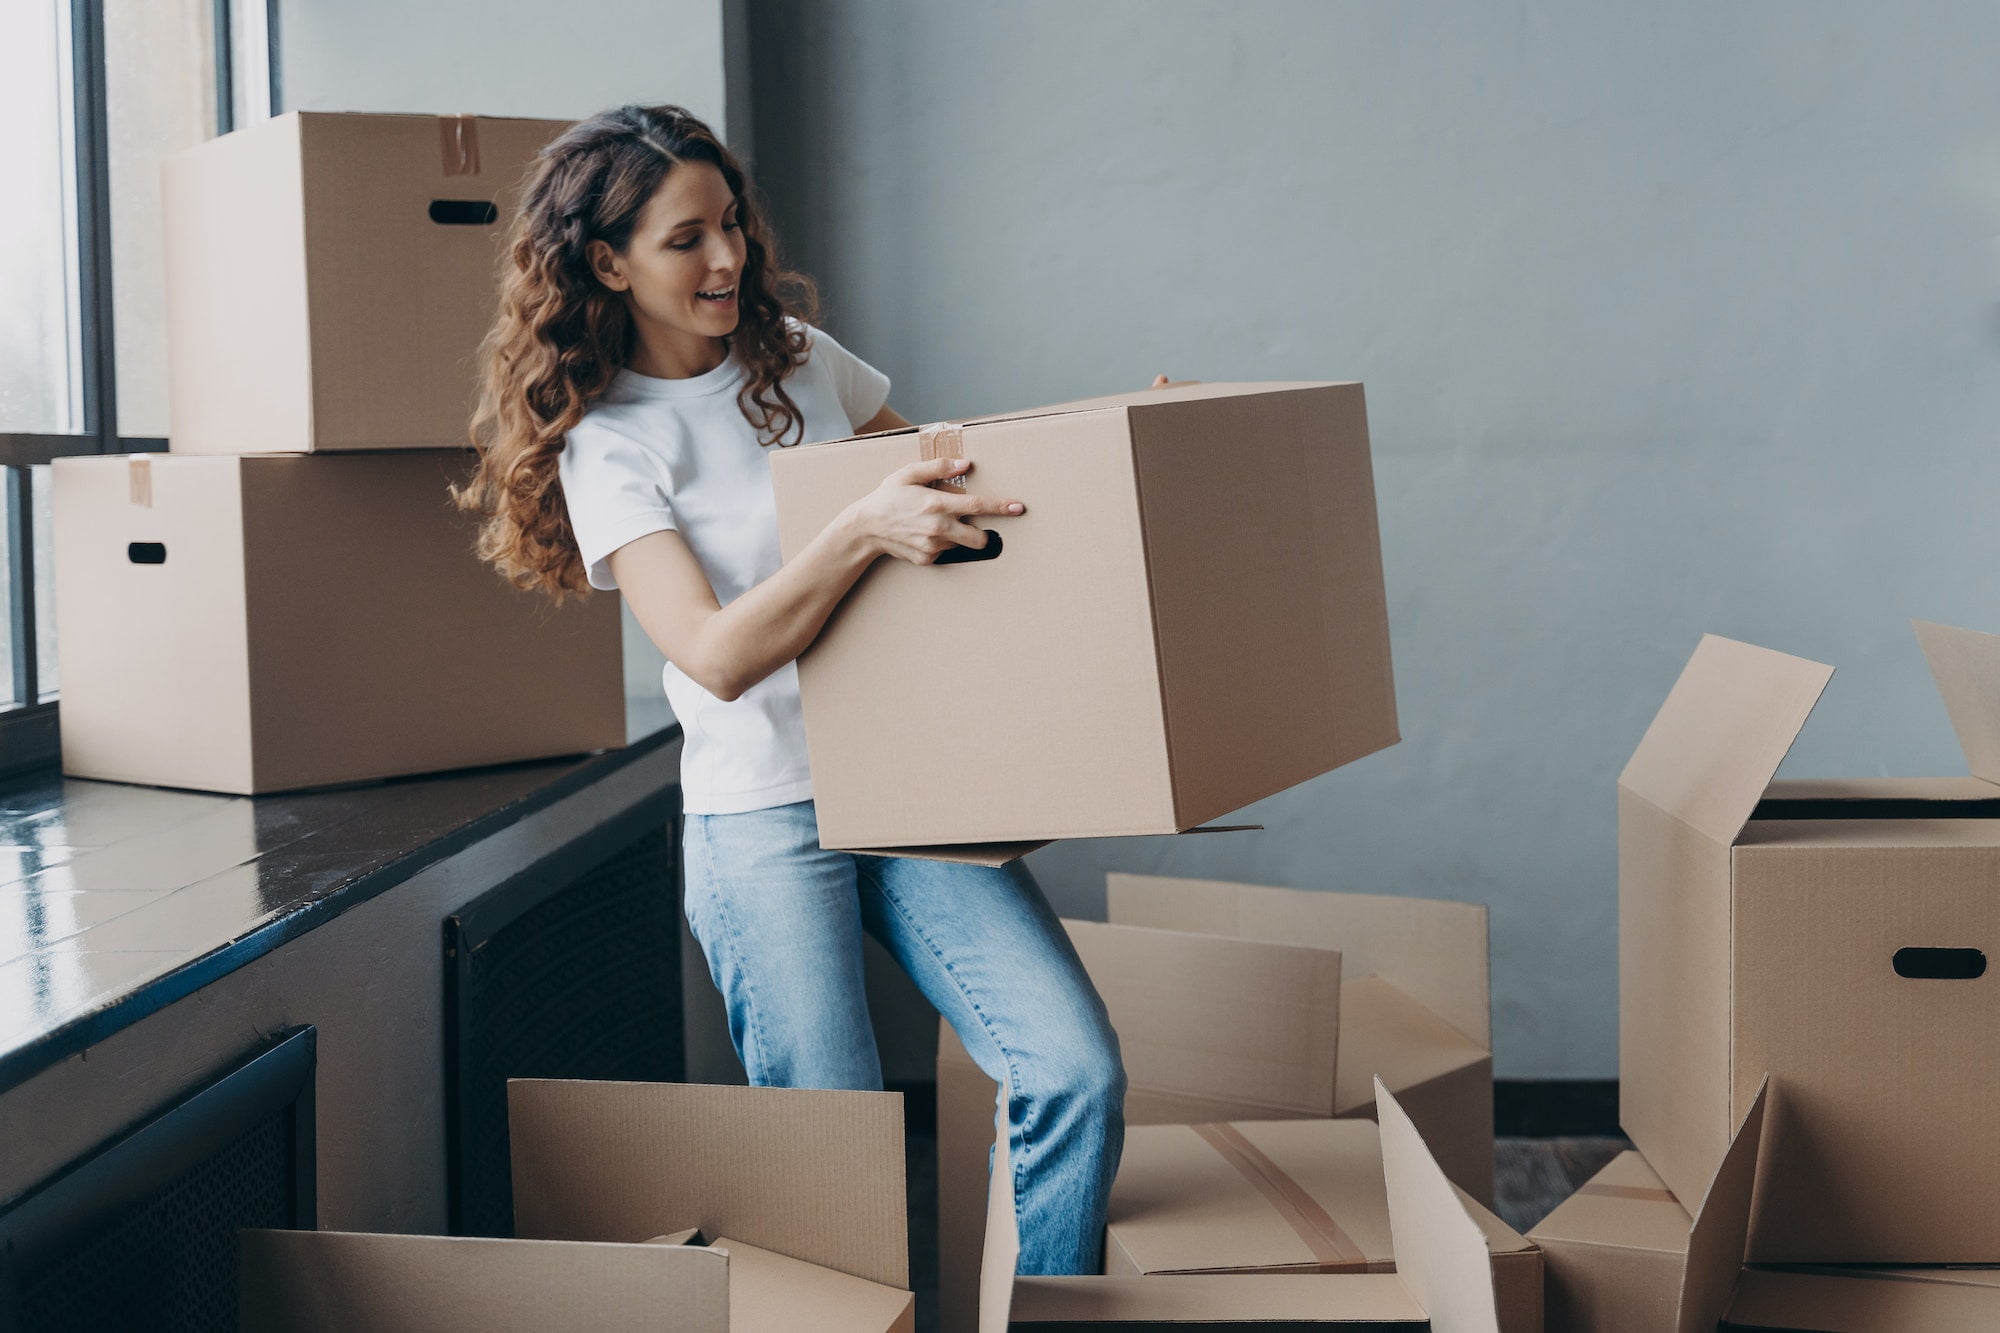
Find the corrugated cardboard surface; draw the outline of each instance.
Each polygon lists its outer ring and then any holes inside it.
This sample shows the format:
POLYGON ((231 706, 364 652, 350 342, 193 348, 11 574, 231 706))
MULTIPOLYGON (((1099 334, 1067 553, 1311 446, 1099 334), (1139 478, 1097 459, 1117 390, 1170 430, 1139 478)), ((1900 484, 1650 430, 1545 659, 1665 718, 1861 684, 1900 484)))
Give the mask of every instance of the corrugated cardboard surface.
MULTIPOLYGON (((1384 619, 1358 388, 1219 385, 967 423, 961 438, 972 492, 1023 499, 1026 515, 985 520, 1006 542, 996 560, 941 567, 882 561, 870 570, 799 664, 824 844, 863 848, 1175 832, 1289 786, 1396 739, 1384 619), (1270 488, 1251 486, 1244 458, 1268 455, 1291 474, 1316 478, 1308 503, 1327 509, 1318 546, 1268 548, 1270 488), (977 760, 944 784, 897 781, 936 716, 962 716, 972 707, 982 734, 977 760), (985 653, 938 627, 973 622, 1006 627, 1006 651, 985 653), (1248 600, 1258 611, 1254 633, 1218 633, 1248 600), (1186 514, 1174 497, 1202 497, 1186 514), (1301 729, 1299 708, 1322 720, 1301 729), (1316 701, 1340 691, 1330 714, 1316 701)), ((919 455, 915 431, 773 452, 772 467, 783 551, 794 555, 845 505, 919 455)))
POLYGON ((1367 1121, 1295 1120, 1235 1123, 1229 1127, 1256 1155, 1248 1159, 1226 1155, 1209 1136, 1191 1126, 1140 1126, 1129 1129, 1108 1215, 1106 1273, 1137 1275, 1196 1272, 1392 1271, 1394 1266, 1377 1128, 1367 1121), (1303 1214, 1287 1202, 1301 1194, 1313 1206, 1303 1214), (1312 1217, 1324 1219, 1314 1236, 1312 1217), (1322 1258, 1315 1250, 1339 1251, 1322 1258))
POLYGON ((52 491, 54 607, 62 654, 62 748, 66 773, 228 791, 246 791, 252 774, 252 736, 240 469, 235 459, 146 460, 67 458, 54 461, 52 491), (159 543, 167 549, 167 565, 134 563, 132 543, 159 543), (134 504, 130 475, 134 465, 147 470, 151 504, 134 504))
POLYGON ((1137 401, 1129 409, 1179 827, 1202 824, 1399 740, 1365 408, 1360 384, 1340 384, 1235 396, 1137 401))
POLYGON ((309 338, 304 189, 299 156, 300 116, 278 116, 165 159, 161 176, 170 427, 173 448, 186 453, 203 441, 236 446, 232 451, 303 451, 312 447, 312 353, 309 338))
POLYGON ((2000 960, 2000 820, 1838 821, 1753 825, 1762 842, 1736 849, 1735 1068, 1739 1103, 1759 1070, 1773 1069, 1782 1079, 1760 1184, 1751 1258, 1759 1261, 1994 1262, 2000 1258, 2000 1140, 1992 1130, 2000 1103, 2000 1060, 1995 1060, 1995 1033, 2000 1031, 2000 973, 1962 981, 1898 976, 1891 959, 1902 946, 1977 948, 2000 960))
MULTIPOLYGON (((921 567, 888 558, 875 562, 798 663, 822 844, 833 848, 1005 841, 1126 832, 1172 833, 1175 823, 1131 449, 1123 414, 1100 413, 968 427, 962 436, 972 493, 1022 499, 1029 513, 980 521, 1003 535, 1003 553, 992 561, 921 567), (946 782, 914 774, 909 759, 933 744, 940 718, 977 728, 980 739, 946 782), (976 630, 1002 636, 982 648, 976 630)), ((773 452, 772 471, 782 546, 788 560, 846 505, 919 456, 917 436, 906 433, 773 452)))
POLYGON ((1397 896, 1309 890, 1113 872, 1107 876, 1107 920, 1117 923, 1339 950, 1345 974, 1354 979, 1372 974, 1383 976, 1482 1047, 1490 1046, 1488 912, 1485 905, 1397 896))
POLYGON ((1431 1157, 1418 1130, 1390 1092, 1378 1080, 1376 1094, 1387 1198, 1399 1279, 1430 1316, 1435 1333, 1499 1333, 1501 1327, 1486 1232, 1465 1209, 1457 1192, 1431 1157))
POLYGON ((1742 1273, 1726 1327, 1733 1329, 1813 1330, 1817 1333, 1986 1333, 2000 1327, 2000 1275, 1990 1271, 1899 1269, 1887 1268, 1839 1271, 1792 1272, 1752 1269, 1742 1273))
MULTIPOLYGON (((1332 1115, 1340 1019, 1339 954, 1328 951, 1082 922, 1066 922, 1119 1035, 1129 1083, 1126 1110, 1127 1125, 1332 1115), (1218 1055, 1232 1076, 1219 1077, 1218 1055)), ((987 1157, 995 1142, 996 1084, 976 1067, 948 1025, 941 1023, 938 1062, 938 1175, 941 1320, 948 1333, 974 1327, 988 1185, 987 1157)))
POLYGON ((1337 1115, 1372 1115, 1373 1079, 1378 1075, 1401 1099, 1449 1176, 1485 1204, 1494 1197, 1487 910, 1481 905, 1389 896, 1320 892, 1221 882, 1113 873, 1107 877, 1107 917, 1116 923, 1342 950, 1341 1050, 1334 1107, 1337 1115))
POLYGON ((891 1287, 908 1288, 901 1094, 549 1080, 512 1080, 509 1084, 509 1122, 517 1231, 524 1236, 639 1241, 694 1222, 706 1235, 723 1235, 891 1287))
POLYGON ((240 1239, 240 1327, 244 1333, 537 1333, 556 1328, 586 1328, 617 1333, 653 1333, 667 1320, 683 1333, 727 1333, 732 1329, 728 1259, 713 1250, 661 1246, 429 1236, 245 1230, 240 1239))
POLYGON ((616 597, 600 596, 561 608, 504 586, 471 552, 472 525, 450 506, 445 487, 471 464, 464 452, 320 457, 150 458, 151 505, 133 503, 124 458, 63 460, 56 473, 57 612, 63 617, 65 767, 74 775, 248 794, 571 754, 625 743, 621 634, 616 597), (128 557, 130 542, 164 543, 165 563, 137 564, 128 557))
POLYGON ((567 122, 474 117, 479 171, 447 175, 438 117, 304 112, 209 142, 166 160, 167 271, 173 357, 171 434, 175 451, 228 453, 458 446, 463 443, 475 381, 477 348, 497 312, 497 262, 526 171, 538 149, 566 128, 567 122), (430 216, 433 201, 488 203, 496 209, 494 222, 478 225, 442 225, 430 216))
POLYGON ((712 1248, 728 1256, 729 1269, 730 1333, 790 1333, 806 1329, 835 1333, 915 1333, 914 1294, 723 1237, 713 1242, 712 1248))

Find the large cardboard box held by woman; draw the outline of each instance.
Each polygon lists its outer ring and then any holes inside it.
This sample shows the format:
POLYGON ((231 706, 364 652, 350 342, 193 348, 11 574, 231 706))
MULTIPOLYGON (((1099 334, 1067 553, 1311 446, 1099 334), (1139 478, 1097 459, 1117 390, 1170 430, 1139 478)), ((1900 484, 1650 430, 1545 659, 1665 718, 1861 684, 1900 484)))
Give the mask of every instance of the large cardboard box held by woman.
POLYGON ((1359 383, 1242 383, 1181 386, 772 452, 772 470, 782 548, 789 559, 846 506, 919 457, 965 456, 975 464, 964 482, 973 492, 1022 500, 1027 513, 985 523, 1000 536, 983 559, 928 567, 881 559, 863 578, 798 664, 822 845, 859 849, 1183 832, 1397 742, 1398 733, 1365 406, 1359 383))

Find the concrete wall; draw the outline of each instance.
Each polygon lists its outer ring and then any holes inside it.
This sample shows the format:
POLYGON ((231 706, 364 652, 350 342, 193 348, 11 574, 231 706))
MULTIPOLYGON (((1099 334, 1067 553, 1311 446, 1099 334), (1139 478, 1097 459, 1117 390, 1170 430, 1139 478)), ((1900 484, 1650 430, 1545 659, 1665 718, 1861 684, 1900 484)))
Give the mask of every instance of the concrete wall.
POLYGON ((892 403, 919 420, 1137 387, 1158 371, 1205 379, 1359 378, 1368 384, 1406 741, 1399 748, 1250 808, 1265 834, 1061 844, 1031 860, 1061 909, 1097 914, 1107 867, 1468 899, 1491 903, 1500 1075, 1606 1077, 1616 1072, 1614 778, 1702 632, 1716 631, 1835 664, 1840 670, 1786 770, 1790 776, 1953 773, 1965 770, 1906 623, 1911 615, 2000 630, 2000 574, 1990 533, 2000 474, 1996 283, 2000 276, 2000 10, 1964 2, 1901 8, 1844 0, 1632 6, 1471 1, 927 5, 911 0, 772 0, 751 14, 757 169, 796 260, 822 280, 835 333, 895 378, 892 403))

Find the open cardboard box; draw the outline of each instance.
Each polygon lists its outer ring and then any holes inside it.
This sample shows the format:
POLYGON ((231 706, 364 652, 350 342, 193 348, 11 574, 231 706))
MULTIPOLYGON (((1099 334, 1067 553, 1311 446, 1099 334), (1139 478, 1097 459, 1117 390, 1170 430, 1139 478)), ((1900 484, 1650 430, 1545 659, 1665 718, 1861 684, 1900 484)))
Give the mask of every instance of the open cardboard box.
MULTIPOLYGON (((1433 900, 1284 889, 1114 873, 1108 880, 1108 924, 1067 923, 1119 1034, 1128 1074, 1127 1126, 1277 1118, 1368 1118, 1377 1075, 1399 1097, 1451 1178, 1483 1205, 1492 1202, 1493 1152, 1487 916, 1484 906, 1433 900)), ((941 1301, 947 1330, 970 1328, 982 1231, 987 1154, 994 1141, 997 1084, 977 1067, 948 1025, 941 1023, 937 1066, 941 1301)))
POLYGON ((1692 1217, 1638 1151, 1617 1157, 1528 1234, 1541 1250, 1547 1275, 1547 1333, 1710 1333, 1720 1318, 1728 1329, 1810 1330, 1815 1333, 1987 1333, 2000 1326, 2000 1269, 1828 1266, 1741 1267, 1759 1153, 1768 1146, 1761 1095, 1752 1105, 1692 1217))
MULTIPOLYGON (((1307 1327, 1429 1328, 1438 1333, 1497 1333, 1501 1326, 1486 1233, 1428 1152, 1420 1134, 1386 1088, 1377 1085, 1384 1190, 1397 1272, 1265 1276, 1224 1275, 1061 1277, 1017 1276, 1012 1189, 996 1186, 989 1195, 988 1245, 981 1293, 979 1333, 1044 1333, 1098 1324, 1171 1333, 1210 1329, 1234 1333, 1307 1327)), ((994 1182, 1010 1181, 1003 1140, 994 1172, 994 1182)))
POLYGON ((2000 1086, 1992 1035, 2000 1026, 2000 978, 1986 968, 2000 941, 1994 872, 2000 845, 2000 637, 1920 622, 1915 627, 1974 777, 1773 784, 1772 778, 1831 675, 1830 667, 1714 636, 1704 638, 1620 778, 1621 1123, 1676 1197, 1699 1197, 1714 1177, 1763 1070, 1777 1080, 1750 1238, 1750 1259, 1769 1262, 1990 1263, 2000 1259, 2000 1141, 1990 1130, 2000 1086))
MULTIPOLYGON (((1089 922, 1065 921, 1065 926, 1103 1000, 1119 1038, 1128 1084, 1125 1106, 1127 1125, 1331 1116, 1334 1108, 1341 1004, 1341 956, 1331 951, 1089 922)), ((986 1222, 989 1153, 995 1146, 999 1084, 976 1066, 949 1024, 940 1021, 937 1074, 940 1326, 948 1333, 969 1333, 975 1327, 986 1222)))
POLYGON ((542 1330, 550 1328, 682 1329, 697 1333, 780 1333, 806 1327, 850 1333, 908 1333, 915 1324, 908 1275, 900 1094, 548 1080, 512 1080, 509 1085, 510 1151, 519 1239, 246 1231, 241 1253, 244 1330, 542 1330), (737 1238, 700 1246, 699 1233, 737 1238))
POLYGON ((1360 384, 1246 383, 1179 386, 771 452, 781 549, 788 560, 844 508, 898 468, 926 457, 965 456, 977 464, 964 483, 975 493, 1022 499, 1025 515, 990 519, 989 558, 930 567, 883 559, 866 573, 797 664, 822 845, 858 851, 929 849, 999 860, 1053 838, 1182 833, 1397 742, 1398 733, 1365 407, 1360 384), (933 747, 941 719, 971 726, 977 746, 947 781, 910 778, 909 757, 933 747), (986 649, 967 636, 973 628, 999 637, 986 649))
POLYGON ((310 112, 286 113, 166 157, 161 181, 172 450, 221 454, 464 447, 481 342, 499 310, 495 271, 528 171, 540 149, 568 127, 563 120, 310 112))
MULTIPOLYGON (((1138 1126, 1128 1130, 1120 1169, 1111 1195, 1104 1272, 1113 1275, 1393 1272, 1396 1267, 1379 1130, 1368 1120, 1286 1120, 1181 1126, 1138 1126)), ((1543 1276, 1540 1256, 1534 1245, 1468 1196, 1460 1202, 1483 1229, 1491 1255, 1497 1306, 1502 1333, 1542 1333, 1543 1276)))

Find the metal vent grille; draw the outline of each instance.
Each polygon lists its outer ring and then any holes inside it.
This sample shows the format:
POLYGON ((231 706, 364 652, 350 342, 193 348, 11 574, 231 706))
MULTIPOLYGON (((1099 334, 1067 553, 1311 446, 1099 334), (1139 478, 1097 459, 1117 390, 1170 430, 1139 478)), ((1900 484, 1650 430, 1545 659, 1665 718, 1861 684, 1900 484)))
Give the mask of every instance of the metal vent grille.
POLYGON ((0 1213, 0 1329, 25 1333, 98 1333, 103 1330, 213 1331, 237 1328, 238 1232, 243 1227, 311 1228, 315 1223, 313 1132, 314 1033, 309 1027, 290 1034, 139 1126, 79 1160, 0 1213))
POLYGON ((656 1081, 679 1080, 683 1069, 676 860, 671 812, 655 811, 636 836, 592 866, 586 858, 603 850, 580 850, 575 859, 588 868, 565 879, 562 865, 540 866, 483 897, 446 922, 448 1070, 451 1111, 451 1228, 457 1234, 511 1236, 513 1226, 504 1087, 511 1076, 656 1081))
POLYGON ((292 1223, 293 1144, 290 1114, 280 1111, 145 1200, 116 1216, 105 1218, 96 1234, 38 1273, 28 1276, 22 1292, 22 1328, 40 1333, 97 1333, 114 1329, 200 1332, 235 1329, 237 1304, 237 1230, 243 1227, 286 1227, 292 1223))

